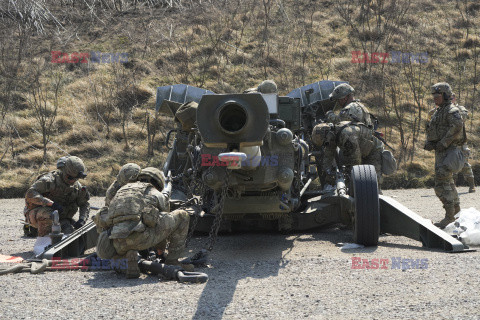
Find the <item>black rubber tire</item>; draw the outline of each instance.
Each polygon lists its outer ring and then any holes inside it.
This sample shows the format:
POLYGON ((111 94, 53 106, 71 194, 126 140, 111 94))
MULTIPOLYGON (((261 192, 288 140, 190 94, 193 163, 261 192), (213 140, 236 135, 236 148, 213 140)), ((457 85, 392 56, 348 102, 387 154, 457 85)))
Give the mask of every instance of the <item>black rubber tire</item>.
POLYGON ((378 187, 376 171, 374 166, 370 165, 357 165, 352 168, 351 175, 351 180, 353 188, 353 192, 355 207, 353 233, 354 243, 361 244, 367 246, 374 246, 378 245, 380 226, 380 212, 378 187))

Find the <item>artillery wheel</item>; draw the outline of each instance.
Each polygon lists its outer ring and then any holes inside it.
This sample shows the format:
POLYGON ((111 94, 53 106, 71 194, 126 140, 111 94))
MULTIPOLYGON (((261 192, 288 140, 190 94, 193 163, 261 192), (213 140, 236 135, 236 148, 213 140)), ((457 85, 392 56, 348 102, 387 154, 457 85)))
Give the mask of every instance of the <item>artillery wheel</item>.
POLYGON ((360 244, 367 246, 375 246, 378 244, 380 225, 379 198, 377 179, 375 168, 373 165, 357 165, 352 168, 351 175, 351 181, 353 189, 353 194, 355 205, 353 233, 354 242, 360 244))

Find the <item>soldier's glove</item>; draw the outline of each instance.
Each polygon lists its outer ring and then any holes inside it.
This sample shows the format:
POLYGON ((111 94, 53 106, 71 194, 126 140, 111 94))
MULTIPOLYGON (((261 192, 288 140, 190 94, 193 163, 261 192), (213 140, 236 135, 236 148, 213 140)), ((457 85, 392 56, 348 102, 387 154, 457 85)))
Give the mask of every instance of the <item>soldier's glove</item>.
POLYGON ((78 221, 74 223, 73 227, 76 229, 78 229, 83 226, 85 225, 85 221, 83 219, 79 219, 78 221))
POLYGON ((54 202, 51 207, 53 210, 57 210, 59 214, 63 212, 63 208, 62 205, 58 204, 60 203, 54 202))
POLYGON ((424 146, 424 150, 429 151, 434 150, 436 147, 436 143, 431 141, 427 141, 424 146))

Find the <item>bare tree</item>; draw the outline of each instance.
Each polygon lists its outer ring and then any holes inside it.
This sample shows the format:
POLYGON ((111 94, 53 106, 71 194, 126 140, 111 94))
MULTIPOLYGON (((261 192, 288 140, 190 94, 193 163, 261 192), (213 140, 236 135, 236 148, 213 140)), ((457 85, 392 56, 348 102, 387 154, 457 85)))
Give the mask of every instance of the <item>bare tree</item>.
POLYGON ((34 67, 30 89, 29 103, 35 112, 35 118, 40 128, 42 136, 43 156, 43 162, 47 162, 47 146, 50 141, 50 136, 52 132, 52 127, 57 115, 59 100, 60 89, 62 84, 62 73, 58 72, 49 72, 48 76, 46 77, 49 81, 43 78, 43 72, 41 64, 34 67))

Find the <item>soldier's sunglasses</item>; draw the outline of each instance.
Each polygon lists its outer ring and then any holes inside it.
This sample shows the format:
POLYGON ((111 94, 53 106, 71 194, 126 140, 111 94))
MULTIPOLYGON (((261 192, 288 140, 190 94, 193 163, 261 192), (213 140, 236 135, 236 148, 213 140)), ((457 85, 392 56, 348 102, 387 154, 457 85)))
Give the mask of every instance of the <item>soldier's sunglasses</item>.
POLYGON ((80 177, 75 177, 68 175, 65 177, 69 180, 73 181, 74 180, 78 180, 79 178, 80 177))

